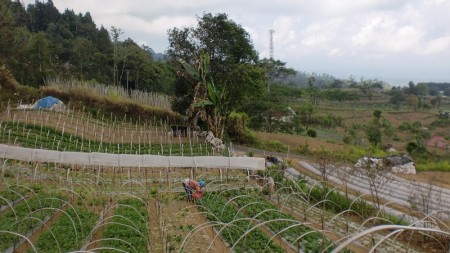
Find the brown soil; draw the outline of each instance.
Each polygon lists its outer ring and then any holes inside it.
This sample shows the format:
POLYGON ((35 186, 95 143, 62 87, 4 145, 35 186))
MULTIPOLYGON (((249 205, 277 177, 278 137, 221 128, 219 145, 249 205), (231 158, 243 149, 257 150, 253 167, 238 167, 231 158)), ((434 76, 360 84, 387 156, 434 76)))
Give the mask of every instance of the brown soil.
POLYGON ((407 174, 397 174, 397 176, 413 181, 421 182, 423 183, 430 184, 445 188, 450 189, 450 172, 449 172, 428 171, 430 172, 419 172, 415 175, 407 174))
POLYGON ((182 251, 185 252, 211 252, 224 253, 230 251, 224 243, 216 234, 212 227, 198 228, 187 238, 190 231, 200 225, 208 223, 203 215, 199 213, 196 207, 193 203, 179 200, 169 200, 168 203, 163 203, 161 206, 162 222, 164 226, 164 230, 167 231, 163 239, 167 244, 168 249, 179 251, 182 242, 186 237, 186 241, 182 251), (210 247, 208 251, 206 250, 210 247))
POLYGON ((294 150, 301 146, 307 145, 310 150, 314 150, 318 151, 324 148, 327 150, 344 150, 346 145, 328 142, 324 140, 309 137, 305 136, 291 135, 278 133, 274 133, 256 132, 256 137, 259 139, 264 141, 275 140, 279 141, 289 146, 290 150, 294 150))
MULTIPOLYGON (((60 210, 53 214, 50 219, 46 222, 36 231, 29 237, 28 236, 28 240, 30 240, 33 245, 35 245, 41 234, 46 231, 50 229, 53 223, 57 221, 63 214, 64 213, 60 210)), ((13 252, 18 253, 22 253, 32 249, 31 245, 26 241, 13 252)), ((67 209, 68 206, 64 206, 63 210, 67 209)))
MULTIPOLYGON (((113 126, 110 124, 95 120, 81 113, 62 113, 47 111, 28 111, 18 110, 13 112, 8 116, 6 112, 0 113, 0 121, 11 121, 32 124, 54 128, 84 139, 115 143, 150 144, 171 143, 175 144, 182 143, 189 143, 188 137, 179 137, 168 134, 171 129, 164 129, 160 126, 138 126, 134 124, 124 123, 119 121, 113 126)), ((196 142, 199 140, 193 137, 192 142, 196 142)))
POLYGON ((148 202, 148 219, 149 241, 150 243, 149 248, 149 252, 164 252, 164 247, 161 227, 160 226, 160 209, 159 202, 155 199, 153 199, 148 202))
POLYGON ((105 208, 105 213, 103 214, 102 223, 92 232, 92 236, 90 240, 87 244, 86 250, 88 251, 92 250, 101 246, 101 241, 100 241, 103 237, 103 233, 105 226, 108 222, 110 217, 114 214, 115 210, 114 206, 116 205, 114 203, 105 208))

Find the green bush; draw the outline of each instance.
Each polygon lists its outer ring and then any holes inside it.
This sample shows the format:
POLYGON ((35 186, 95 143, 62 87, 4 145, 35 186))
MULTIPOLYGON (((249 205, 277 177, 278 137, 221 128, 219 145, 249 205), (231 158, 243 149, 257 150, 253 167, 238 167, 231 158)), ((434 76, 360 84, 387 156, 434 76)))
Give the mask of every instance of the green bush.
POLYGON ((344 136, 342 140, 344 143, 348 145, 352 143, 353 141, 352 137, 348 135, 346 136, 344 136))
POLYGON ((314 129, 310 129, 312 128, 308 129, 306 133, 307 135, 308 136, 314 138, 318 137, 317 136, 317 131, 314 129))
POLYGON ((406 149, 410 154, 415 153, 426 153, 427 151, 425 145, 416 141, 412 141, 407 144, 406 149))

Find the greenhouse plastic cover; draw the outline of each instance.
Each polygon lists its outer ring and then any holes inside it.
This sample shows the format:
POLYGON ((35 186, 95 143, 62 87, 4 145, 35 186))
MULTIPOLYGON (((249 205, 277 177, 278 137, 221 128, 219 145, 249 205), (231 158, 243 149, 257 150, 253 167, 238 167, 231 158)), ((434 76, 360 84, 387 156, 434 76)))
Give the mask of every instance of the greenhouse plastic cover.
POLYGON ((118 154, 77 152, 59 151, 27 148, 0 144, 0 158, 25 161, 30 162, 42 162, 57 163, 73 165, 124 167, 138 167, 142 168, 149 167, 183 167, 206 168, 221 168, 236 169, 265 170, 265 159, 252 157, 232 157, 210 156, 170 156, 148 155, 140 155, 118 154))

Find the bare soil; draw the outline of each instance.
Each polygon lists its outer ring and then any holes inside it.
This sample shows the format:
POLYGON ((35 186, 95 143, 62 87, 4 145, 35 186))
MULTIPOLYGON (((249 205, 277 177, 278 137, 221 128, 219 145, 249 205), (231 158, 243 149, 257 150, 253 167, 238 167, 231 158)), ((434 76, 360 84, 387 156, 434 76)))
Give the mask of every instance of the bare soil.
POLYGON ((275 140, 279 141, 289 146, 290 150, 294 150, 301 146, 307 145, 310 150, 315 150, 317 151, 323 148, 327 150, 344 150, 346 145, 342 144, 334 143, 328 141, 309 137, 305 136, 291 135, 279 133, 256 132, 256 137, 259 139, 264 141, 275 140))
POLYGON ((148 202, 149 205, 148 210, 148 217, 149 241, 150 243, 149 248, 149 252, 164 252, 164 248, 162 232, 163 232, 161 227, 159 211, 159 202, 155 199, 153 199, 148 202))
MULTIPOLYGON (((68 208, 67 207, 67 206, 62 209, 53 214, 50 219, 46 222, 36 231, 30 236, 29 235, 28 240, 30 240, 33 245, 35 245, 41 234, 46 231, 50 229, 53 223, 57 221, 63 214, 63 212, 62 211, 68 208)), ((32 249, 31 245, 26 241, 13 252, 18 253, 22 253, 32 249)))
POLYGON ((407 174, 397 174, 397 176, 413 181, 421 182, 424 183, 434 185, 445 188, 450 189, 450 173, 448 172, 429 171, 427 172, 419 172, 415 175, 407 174))
POLYGON ((170 250, 179 251, 184 239, 186 238, 186 242, 183 246, 183 252, 211 252, 224 253, 229 251, 228 247, 224 243, 218 235, 217 237, 213 228, 209 226, 196 228, 199 226, 208 224, 206 218, 200 213, 192 202, 177 200, 169 200, 168 202, 161 205, 162 223, 164 226, 163 230, 166 231, 163 240, 168 245, 164 245, 170 250))
POLYGON ((86 248, 87 251, 95 249, 101 246, 101 241, 100 241, 103 237, 103 233, 105 226, 108 222, 110 217, 114 214, 115 208, 114 209, 114 204, 112 204, 108 207, 106 207, 105 212, 104 212, 101 224, 92 232, 92 236, 90 242, 89 240, 88 245, 86 248))

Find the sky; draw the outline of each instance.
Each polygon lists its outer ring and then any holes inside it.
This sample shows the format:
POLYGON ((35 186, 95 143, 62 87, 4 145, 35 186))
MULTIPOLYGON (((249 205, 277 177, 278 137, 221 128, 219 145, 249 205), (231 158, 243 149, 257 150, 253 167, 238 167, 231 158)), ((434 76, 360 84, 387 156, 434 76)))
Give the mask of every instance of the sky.
MULTIPOLYGON (((172 28, 195 27, 203 13, 226 13, 230 19, 244 28, 250 35, 251 40, 261 59, 269 57, 270 47, 269 29, 273 29, 274 59, 286 62, 287 66, 306 73, 329 74, 338 78, 373 79, 383 80, 393 85, 406 86, 410 80, 416 83, 423 81, 450 82, 450 14, 450 0, 270 0, 154 0, 150 1, 138 0, 113 0, 103 1, 81 0, 52 0, 61 13, 67 8, 79 13, 90 13, 98 27, 102 25, 109 30, 113 25, 123 31, 122 39, 130 38, 139 44, 145 44, 157 52, 164 53, 168 47, 167 31, 172 28)), ((34 0, 24 0, 23 4, 34 3, 34 0)))

